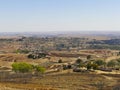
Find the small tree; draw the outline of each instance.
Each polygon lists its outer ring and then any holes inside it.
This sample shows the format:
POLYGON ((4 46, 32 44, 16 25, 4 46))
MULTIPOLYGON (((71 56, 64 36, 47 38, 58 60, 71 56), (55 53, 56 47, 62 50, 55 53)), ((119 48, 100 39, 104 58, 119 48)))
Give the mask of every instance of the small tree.
POLYGON ((93 62, 99 66, 101 66, 107 64, 102 60, 95 60, 97 61, 93 62))
POLYGON ((76 63, 78 67, 83 67, 84 65, 82 59, 78 59, 77 58, 76 63))
POLYGON ((92 65, 89 61, 89 63, 87 63, 86 68, 87 66, 87 70, 92 69, 92 65))
POLYGON ((32 71, 36 71, 38 73, 44 73, 45 72, 45 68, 41 67, 42 66, 37 66, 26 63, 22 62, 18 62, 20 63, 13 63, 12 66, 12 70, 16 72, 26 73, 32 71))
POLYGON ((91 59, 91 55, 88 55, 87 58, 88 60, 91 59))
POLYGON ((120 59, 117 59, 117 65, 119 69, 120 67, 120 59))
POLYGON ((98 65, 94 63, 90 62, 89 63, 88 62, 86 66, 88 70, 91 69, 95 69, 93 70, 98 69, 98 65))
POLYGON ((58 61, 58 63, 62 63, 63 62, 60 58, 58 61))
POLYGON ((24 62, 21 62, 17 63, 13 63, 12 66, 12 70, 16 72, 19 72, 24 73, 32 71, 33 68, 31 64, 23 63, 24 62))
POLYGON ((109 67, 115 67, 116 66, 116 62, 112 60, 108 62, 107 65, 109 67))
POLYGON ((98 69, 98 65, 94 63, 93 62, 92 67, 94 70, 98 69))
POLYGON ((105 88, 106 84, 103 80, 99 80, 101 81, 97 82, 94 84, 97 89, 99 90, 103 90, 105 88))
POLYGON ((77 59, 76 62, 78 64, 82 63, 82 60, 81 59, 77 59))
POLYGON ((45 72, 45 68, 44 68, 40 66, 35 66, 35 70, 39 73, 44 73, 45 72))

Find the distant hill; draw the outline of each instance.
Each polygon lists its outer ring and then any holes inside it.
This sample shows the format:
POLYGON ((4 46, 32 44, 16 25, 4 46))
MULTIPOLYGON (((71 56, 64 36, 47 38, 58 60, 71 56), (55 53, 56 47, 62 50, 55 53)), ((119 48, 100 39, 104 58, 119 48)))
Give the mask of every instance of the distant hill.
POLYGON ((66 32, 63 31, 59 32, 61 31, 57 32, 58 31, 54 32, 50 31, 52 32, 0 32, 0 38, 15 38, 23 36, 28 37, 82 37, 96 39, 101 39, 105 40, 103 39, 114 38, 120 38, 120 32, 118 31, 113 31, 115 32, 111 31, 103 31, 105 32, 101 31, 64 31, 66 32))

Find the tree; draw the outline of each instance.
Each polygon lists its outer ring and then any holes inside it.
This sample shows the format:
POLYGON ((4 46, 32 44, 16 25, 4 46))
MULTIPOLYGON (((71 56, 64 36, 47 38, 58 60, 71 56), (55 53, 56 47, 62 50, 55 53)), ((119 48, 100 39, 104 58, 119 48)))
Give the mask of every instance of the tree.
POLYGON ((89 55, 88 54, 87 59, 91 59, 91 55, 89 55))
POLYGON ((107 63, 102 60, 95 60, 97 61, 93 62, 99 66, 105 65, 107 63))
POLYGON ((87 70, 92 69, 92 65, 89 61, 89 63, 87 63, 86 68, 87 66, 87 70))
POLYGON ((13 63, 12 66, 12 70, 16 72, 19 72, 24 73, 32 71, 33 68, 31 64, 29 64, 22 62, 18 62, 20 63, 13 63))
POLYGON ((62 63, 63 62, 60 58, 58 61, 58 63, 62 63))
POLYGON ((77 59, 76 62, 78 64, 82 63, 82 60, 81 59, 77 59))
POLYGON ((29 50, 25 49, 23 50, 19 49, 14 52, 16 53, 23 53, 25 54, 29 53, 29 50))
POLYGON ((29 53, 28 58, 37 59, 46 57, 46 54, 44 53, 35 53, 37 54, 32 53, 34 54, 30 54, 29 53))
POLYGON ((35 70, 39 73, 44 73, 45 72, 45 68, 44 68, 40 66, 35 66, 35 70))
POLYGON ((120 69, 120 59, 117 59, 117 64, 120 69))
POLYGON ((39 73, 44 73, 45 72, 45 68, 41 67, 42 66, 32 65, 27 63, 21 62, 17 63, 13 63, 12 66, 12 70, 16 72, 25 73, 33 71, 33 70, 39 73))
POLYGON ((93 70, 98 69, 98 65, 92 62, 89 62, 89 64, 88 62, 86 66, 88 70, 91 69, 95 69, 93 70))
POLYGON ((98 69, 98 65, 94 63, 93 62, 92 67, 94 70, 98 69))
POLYGON ((78 59, 77 58, 76 63, 78 67, 83 67, 84 65, 82 59, 78 59))
POLYGON ((108 62, 107 65, 109 67, 115 67, 117 63, 114 61, 112 60, 108 62))

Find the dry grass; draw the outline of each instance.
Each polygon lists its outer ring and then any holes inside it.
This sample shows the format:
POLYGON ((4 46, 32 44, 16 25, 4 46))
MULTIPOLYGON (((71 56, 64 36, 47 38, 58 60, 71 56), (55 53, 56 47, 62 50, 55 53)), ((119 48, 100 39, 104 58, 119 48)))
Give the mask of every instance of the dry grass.
POLYGON ((58 90, 56 89, 51 87, 45 86, 34 84, 22 84, 8 83, 0 83, 0 90, 58 90))
POLYGON ((36 83, 41 85, 45 85, 50 87, 59 88, 61 90, 65 90, 63 89, 68 90, 97 90, 97 87, 94 85, 98 82, 102 82, 100 83, 104 82, 105 86, 104 85, 105 90, 106 90, 106 88, 112 89, 112 85, 113 87, 116 83, 116 81, 115 80, 111 80, 115 78, 110 79, 109 80, 107 75, 106 77, 103 75, 92 74, 86 73, 83 74, 79 73, 69 73, 67 74, 52 75, 48 75, 43 78, 39 79, 34 79, 36 80, 32 81, 32 83, 36 83))
MULTIPOLYGON (((97 84, 99 83, 103 83, 103 81, 105 85, 103 90, 112 90, 113 86, 120 84, 120 75, 114 77, 114 72, 113 75, 112 75, 108 73, 107 74, 106 76, 106 72, 104 75, 100 73, 101 74, 80 73, 76 73, 70 72, 66 73, 57 72, 57 74, 48 74, 46 75, 42 78, 36 77, 38 78, 30 78, 29 82, 26 83, 28 84, 23 84, 20 82, 16 83, 12 82, 6 82, 8 83, 2 82, 0 84, 0 90, 97 90, 99 85, 97 84)), ((36 60, 28 59, 26 55, 24 54, 15 54, 11 53, 13 54, 0 54, 0 66, 5 66, 10 67, 13 62, 13 61, 10 60, 15 60, 19 62, 23 61, 25 62, 37 64, 40 64, 48 61, 48 59, 38 59, 36 60)), ((63 62, 64 61, 65 63, 66 61, 69 62, 74 61, 78 58, 74 58, 62 57, 63 62)), ((58 61, 59 58, 61 58, 61 57, 51 57, 51 60, 54 61, 58 61)), ((67 52, 62 52, 65 53, 67 52)))
POLYGON ((99 84, 103 83, 103 89, 101 90, 112 90, 113 87, 119 84, 120 84, 120 75, 115 76, 117 75, 103 74, 97 74, 81 73, 68 73, 64 74, 48 75, 46 75, 42 78, 36 77, 38 78, 30 78, 30 82, 26 83, 27 84, 23 84, 20 82, 15 82, 17 83, 11 82, 12 83, 8 82, 10 83, 6 82, 8 83, 2 82, 0 84, 0 90, 98 90, 99 84))

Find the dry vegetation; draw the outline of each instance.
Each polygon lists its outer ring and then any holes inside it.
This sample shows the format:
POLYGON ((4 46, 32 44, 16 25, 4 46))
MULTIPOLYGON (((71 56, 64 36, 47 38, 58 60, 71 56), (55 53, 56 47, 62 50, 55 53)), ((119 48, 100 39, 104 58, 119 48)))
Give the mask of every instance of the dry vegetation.
MULTIPOLYGON (((106 64, 106 69, 111 69, 113 71, 103 71, 101 68, 105 69, 105 65, 98 66, 97 70, 92 70, 93 68, 88 69, 86 66, 90 63, 91 64, 100 59, 105 62, 107 63, 112 60, 116 62, 119 58, 120 60, 120 54, 119 50, 101 49, 92 49, 88 48, 89 44, 88 43, 90 40, 87 38, 70 38, 65 37, 53 38, 39 38, 31 37, 29 38, 23 37, 21 38, 16 38, 8 39, 10 38, 4 39, 2 38, 0 41, 1 42, 0 49, 0 79, 0 90, 117 90, 116 88, 120 89, 120 70, 117 64, 117 71, 115 66, 108 67, 106 64), (12 69, 12 64, 16 62, 23 62, 28 63, 34 65, 39 65, 45 68, 47 68, 46 69, 45 73, 36 74, 35 75, 33 71, 26 73, 15 73, 12 69), (72 71, 77 68, 76 67, 79 69, 83 68, 83 67, 87 69, 85 70, 77 72, 72 71), (80 63, 75 64, 78 59, 82 60, 82 62, 83 66, 79 67, 80 63), (44 57, 40 57, 39 59, 39 55, 42 51, 43 52, 47 55, 44 57), (33 58, 29 58, 28 55, 32 55, 33 58), (66 67, 64 69, 64 66, 68 66, 66 67)), ((96 38, 96 39, 101 40, 100 38, 96 38)), ((103 41, 106 38, 102 39, 103 41)))
POLYGON ((29 82, 25 84, 21 84, 20 82, 14 83, 15 82, 9 83, 0 83, 0 84, 2 87, 1 86, 1 90, 99 90, 97 89, 104 90, 114 90, 112 89, 116 87, 114 86, 119 86, 120 84, 120 75, 116 75, 102 74, 101 75, 99 74, 80 73, 67 73, 65 74, 50 75, 46 75, 42 78, 32 78, 29 82), (102 88, 104 89, 99 89, 102 88))

